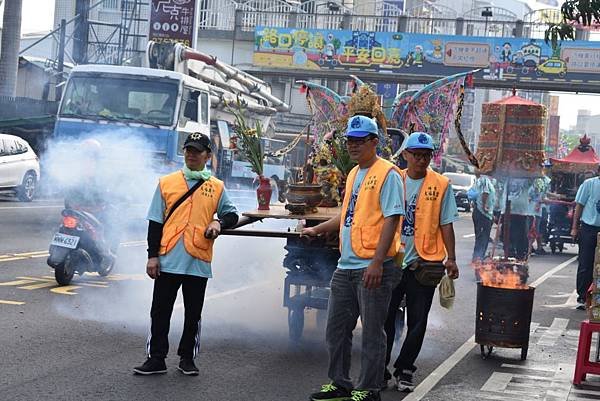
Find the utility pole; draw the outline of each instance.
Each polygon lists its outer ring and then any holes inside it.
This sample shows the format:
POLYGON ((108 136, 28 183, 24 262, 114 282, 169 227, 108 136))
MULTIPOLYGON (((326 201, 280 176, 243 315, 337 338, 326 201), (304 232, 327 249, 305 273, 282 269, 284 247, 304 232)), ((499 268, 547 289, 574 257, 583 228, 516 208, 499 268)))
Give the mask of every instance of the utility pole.
POLYGON ((0 96, 7 96, 16 97, 18 65, 18 56, 20 45, 21 24, 22 12, 22 0, 10 0, 5 3, 4 8, 2 36, 0 44, 1 48, 0 59, 0 96))
POLYGON ((66 19, 61 19, 60 25, 60 29, 58 57, 57 85, 56 90, 56 101, 60 101, 62 94, 62 83, 64 80, 63 72, 64 74, 64 59, 65 47, 66 25, 66 19))

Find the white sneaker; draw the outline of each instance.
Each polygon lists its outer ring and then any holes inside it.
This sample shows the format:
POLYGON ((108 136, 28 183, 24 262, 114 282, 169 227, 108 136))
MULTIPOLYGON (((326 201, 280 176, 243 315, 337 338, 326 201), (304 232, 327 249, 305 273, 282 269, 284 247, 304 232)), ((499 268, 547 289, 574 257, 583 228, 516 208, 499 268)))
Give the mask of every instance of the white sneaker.
POLYGON ((404 369, 395 377, 396 387, 398 391, 405 392, 412 392, 415 387, 413 383, 413 376, 412 371, 404 369))

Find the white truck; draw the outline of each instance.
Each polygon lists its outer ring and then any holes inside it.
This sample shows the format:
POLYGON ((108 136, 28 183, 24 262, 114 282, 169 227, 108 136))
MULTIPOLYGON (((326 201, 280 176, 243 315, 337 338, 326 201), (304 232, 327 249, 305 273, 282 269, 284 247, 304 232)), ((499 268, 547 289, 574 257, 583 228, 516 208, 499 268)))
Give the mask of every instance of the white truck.
POLYGON ((170 165, 183 163, 182 143, 190 132, 201 132, 212 138, 226 138, 235 118, 230 110, 239 102, 251 120, 259 120, 266 128, 275 113, 289 111, 289 105, 271 94, 270 86, 265 82, 209 55, 179 44, 150 42, 147 51, 147 67, 110 66, 106 65, 82 65, 74 67, 67 81, 60 105, 54 132, 55 138, 84 138, 94 131, 127 127, 127 135, 134 135, 153 145, 156 157, 170 165))

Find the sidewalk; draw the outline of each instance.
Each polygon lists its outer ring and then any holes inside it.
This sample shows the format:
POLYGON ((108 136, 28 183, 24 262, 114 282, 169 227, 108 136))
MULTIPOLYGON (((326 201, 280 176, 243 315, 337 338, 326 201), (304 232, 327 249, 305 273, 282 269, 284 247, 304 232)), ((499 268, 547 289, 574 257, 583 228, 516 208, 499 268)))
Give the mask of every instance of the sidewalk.
MULTIPOLYGON (((495 348, 489 358, 483 359, 480 352, 480 346, 473 343, 473 338, 463 345, 466 350, 435 387, 425 394, 418 394, 418 386, 416 392, 405 397, 405 401, 477 400, 564 401, 587 400, 600 400, 600 376, 588 375, 586 381, 580 386, 573 386, 572 382, 578 343, 580 322, 587 318, 587 313, 574 309, 576 302, 576 293, 572 291, 576 261, 550 277, 547 281, 536 288, 534 311, 530 328, 529 352, 526 361, 520 361, 520 349, 495 348)), ((596 352, 596 340, 592 346, 591 354, 593 359, 596 352)))

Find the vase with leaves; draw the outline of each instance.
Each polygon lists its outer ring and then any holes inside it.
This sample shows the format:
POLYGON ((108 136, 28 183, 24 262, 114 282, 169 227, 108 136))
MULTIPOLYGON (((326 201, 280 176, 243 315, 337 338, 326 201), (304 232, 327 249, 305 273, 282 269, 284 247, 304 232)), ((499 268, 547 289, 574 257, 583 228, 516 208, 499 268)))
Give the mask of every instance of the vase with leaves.
POLYGON ((258 210, 269 210, 269 207, 272 191, 269 178, 263 176, 263 171, 264 151, 262 141, 264 130, 261 121, 256 121, 249 123, 247 118, 239 103, 236 107, 231 109, 235 117, 235 124, 233 129, 237 148, 241 155, 250 163, 250 167, 253 172, 257 174, 259 185, 257 189, 258 210))

